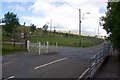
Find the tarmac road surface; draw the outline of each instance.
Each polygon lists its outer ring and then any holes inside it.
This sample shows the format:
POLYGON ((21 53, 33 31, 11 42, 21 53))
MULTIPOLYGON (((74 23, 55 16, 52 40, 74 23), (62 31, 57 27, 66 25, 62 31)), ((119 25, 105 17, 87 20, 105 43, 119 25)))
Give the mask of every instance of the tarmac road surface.
POLYGON ((54 54, 42 55, 37 54, 39 53, 29 52, 17 52, 16 54, 8 55, 2 57, 2 78, 8 79, 13 78, 79 78, 82 74, 89 66, 89 59, 99 52, 101 49, 102 51, 102 45, 100 45, 98 46, 91 47, 85 48, 81 48, 65 47, 61 47, 63 46, 58 47, 58 53, 54 54))

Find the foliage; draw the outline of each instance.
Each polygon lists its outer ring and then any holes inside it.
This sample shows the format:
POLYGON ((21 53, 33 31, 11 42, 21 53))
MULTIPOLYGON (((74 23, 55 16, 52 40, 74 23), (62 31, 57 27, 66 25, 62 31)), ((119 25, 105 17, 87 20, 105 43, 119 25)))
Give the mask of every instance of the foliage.
POLYGON ((36 27, 34 24, 30 24, 30 29, 32 32, 35 31, 36 27))
POLYGON ((108 2, 107 10, 106 14, 107 15, 103 17, 102 16, 101 21, 105 21, 104 22, 102 25, 103 25, 105 30, 106 30, 109 35, 110 33, 110 39, 112 43, 115 48, 120 49, 120 44, 119 46, 120 42, 120 1, 118 2, 108 2))
POLYGON ((43 29, 44 33, 47 34, 48 24, 45 24, 42 29, 43 29))
POLYGON ((13 32, 13 28, 14 30, 19 24, 19 20, 16 13, 15 15, 13 12, 9 12, 5 14, 4 17, 4 21, 5 23, 4 28, 6 32, 11 34, 13 32))
POLYGON ((36 28, 36 30, 31 34, 33 35, 42 36, 43 34, 42 35, 43 31, 41 28, 36 28))
POLYGON ((2 17, 0 20, 0 23, 5 23, 5 21, 2 17))
POLYGON ((19 37, 21 33, 25 33, 24 34, 26 38, 28 36, 30 32, 30 28, 26 26, 21 26, 23 25, 19 26, 16 28, 16 30, 19 37))

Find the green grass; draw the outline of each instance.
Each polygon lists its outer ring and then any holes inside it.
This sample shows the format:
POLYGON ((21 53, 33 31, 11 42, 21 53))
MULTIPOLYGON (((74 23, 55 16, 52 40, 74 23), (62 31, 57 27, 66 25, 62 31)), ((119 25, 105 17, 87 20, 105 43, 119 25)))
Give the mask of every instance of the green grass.
MULTIPOLYGON (((79 47, 79 38, 75 37, 50 37, 46 36, 48 37, 29 37, 28 40, 32 41, 36 41, 34 42, 38 41, 43 42, 47 41, 51 44, 55 43, 56 41, 58 44, 58 46, 62 46, 75 47, 79 47)), ((9 43, 3 43, 10 40, 8 39, 10 38, 4 37, 2 38, 5 38, 1 40, 3 40, 2 47, 2 55, 13 54, 14 52, 25 51, 26 51, 25 46, 17 45, 14 47, 14 45, 9 43)), ((94 37, 82 37, 81 40, 82 47, 86 47, 98 45, 102 43, 101 39, 98 39, 94 37)))
MULTIPOLYGON (((33 36, 35 37, 31 36, 27 38, 28 40, 37 42, 38 41, 43 42, 47 41, 51 44, 55 43, 56 41, 58 44, 58 46, 62 46, 75 47, 79 47, 79 38, 75 36, 74 38, 74 36, 72 37, 68 36, 68 37, 61 36, 63 37, 58 36, 56 37, 52 36, 54 37, 47 36, 45 36, 39 37, 41 36, 37 37, 39 36, 33 36)), ((2 51, 3 55, 10 54, 12 54, 14 52, 21 51, 25 51, 25 45, 24 47, 20 45, 16 45, 15 48, 13 44, 3 43, 2 44, 2 51)), ((94 37, 87 37, 83 36, 82 35, 81 40, 82 47, 88 47, 98 45, 102 43, 102 40, 94 37)), ((10 42, 10 40, 11 42, 10 37, 6 36, 2 36, 2 41, 5 42, 10 42)))
MULTIPOLYGON (((79 47, 79 38, 73 37, 29 37, 28 40, 33 41, 39 41, 43 42, 47 41, 51 43, 53 43, 57 42, 58 44, 58 46, 66 46, 75 47, 79 47)), ((101 39, 99 39, 91 37, 82 37, 81 40, 82 47, 86 47, 98 45, 102 43, 101 39)))
POLYGON ((25 51, 26 50, 24 46, 19 45, 15 45, 15 48, 13 44, 7 43, 2 43, 2 55, 13 54, 13 52, 21 51, 25 51))
POLYGON ((11 37, 9 36, 2 36, 2 41, 7 42, 11 42, 11 37))

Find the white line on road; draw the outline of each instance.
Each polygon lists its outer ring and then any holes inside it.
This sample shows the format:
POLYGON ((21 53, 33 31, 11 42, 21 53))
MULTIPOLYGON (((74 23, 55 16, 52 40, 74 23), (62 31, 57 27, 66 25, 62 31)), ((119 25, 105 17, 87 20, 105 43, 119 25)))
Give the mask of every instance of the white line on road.
POLYGON ((49 63, 46 63, 46 64, 33 68, 36 69, 41 68, 54 63, 62 61, 67 59, 69 58, 63 58, 61 59, 60 59, 53 61, 49 63))
POLYGON ((12 76, 10 77, 9 77, 6 79, 4 80, 7 80, 15 77, 16 76, 12 76))
POLYGON ((86 69, 84 73, 82 73, 82 75, 76 80, 81 80, 79 79, 83 78, 83 76, 89 71, 89 67, 87 70, 86 69))
POLYGON ((14 63, 14 61, 9 61, 11 62, 7 62, 3 63, 3 65, 10 64, 10 63, 14 63))

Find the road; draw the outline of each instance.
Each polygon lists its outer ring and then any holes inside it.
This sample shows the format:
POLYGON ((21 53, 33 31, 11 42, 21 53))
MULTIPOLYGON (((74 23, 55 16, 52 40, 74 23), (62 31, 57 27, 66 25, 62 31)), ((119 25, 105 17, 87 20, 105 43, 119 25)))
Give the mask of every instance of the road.
POLYGON ((42 55, 37 54, 39 53, 27 52, 18 52, 17 54, 7 55, 2 57, 2 77, 7 79, 12 78, 79 78, 86 69, 88 68, 89 64, 89 59, 92 57, 102 49, 102 45, 100 45, 98 46, 90 47, 86 48, 82 48, 64 47, 58 47, 58 53, 54 54, 42 55))

